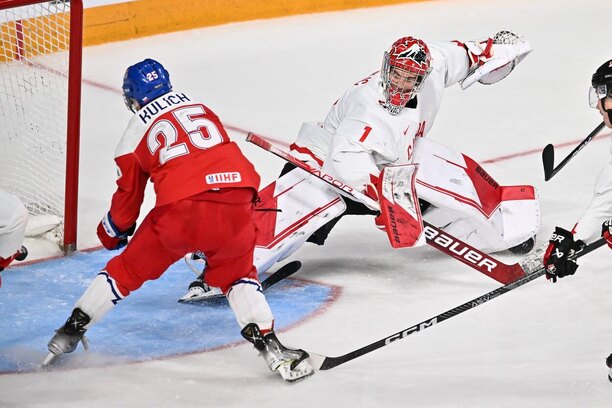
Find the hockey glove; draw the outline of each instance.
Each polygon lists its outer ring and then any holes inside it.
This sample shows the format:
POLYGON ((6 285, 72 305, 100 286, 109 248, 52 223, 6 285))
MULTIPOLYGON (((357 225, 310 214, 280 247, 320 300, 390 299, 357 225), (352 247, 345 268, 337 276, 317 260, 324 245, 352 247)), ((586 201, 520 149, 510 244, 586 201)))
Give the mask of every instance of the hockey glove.
MULTIPOLYGON (((380 181, 379 177, 370 174, 370 182, 365 187, 364 194, 373 200, 379 203, 380 191, 380 181)), ((375 224, 378 229, 385 231, 385 223, 380 212, 375 218, 375 224)))
POLYGON ((606 241, 609 247, 612 249, 612 218, 605 221, 602 225, 602 236, 606 241))
POLYGON ((496 33, 493 38, 489 38, 483 41, 473 41, 464 43, 456 42, 465 48, 467 52, 470 64, 468 74, 466 78, 459 83, 464 90, 476 82, 487 85, 495 83, 505 78, 513 70, 515 66, 527 56, 532 50, 531 46, 527 40, 512 32, 503 30, 496 33))
POLYGON ((114 250, 122 248, 126 246, 128 241, 128 236, 133 235, 137 224, 135 223, 125 231, 120 231, 114 223, 111 216, 110 211, 109 211, 100 222, 97 228, 97 234, 103 246, 109 250, 114 250))
POLYGON ((551 237, 548 247, 545 253, 543 261, 546 268, 546 277, 554 283, 560 278, 570 275, 573 275, 578 267, 578 265, 575 259, 569 259, 567 257, 575 251, 582 249, 585 245, 581 240, 574 241, 572 233, 560 227, 556 227, 555 231, 551 237))

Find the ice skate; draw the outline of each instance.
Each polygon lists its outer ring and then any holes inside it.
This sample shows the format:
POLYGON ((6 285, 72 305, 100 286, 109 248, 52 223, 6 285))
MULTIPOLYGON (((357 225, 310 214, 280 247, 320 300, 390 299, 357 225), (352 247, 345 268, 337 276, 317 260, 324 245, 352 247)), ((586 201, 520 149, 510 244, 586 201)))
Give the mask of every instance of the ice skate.
POLYGON ((222 295, 222 291, 218 288, 209 286, 204 280, 207 263, 205 254, 200 251, 194 251, 196 252, 185 254, 184 259, 187 266, 196 274, 197 278, 190 283, 187 293, 179 299, 179 302, 186 302, 203 300, 209 298, 215 298, 222 295))
POLYGON ((273 331, 272 331, 263 336, 256 324, 250 323, 241 330, 242 336, 253 344, 260 354, 265 360, 269 368, 273 372, 278 372, 285 381, 292 382, 302 380, 314 374, 314 370, 308 361, 309 354, 303 350, 288 349, 280 343, 273 331))
POLYGON ((84 335, 86 331, 84 327, 91 321, 90 317, 79 308, 75 308, 69 318, 63 326, 58 329, 48 344, 49 353, 43 362, 42 367, 50 366, 57 358, 66 353, 70 353, 74 351, 81 340, 85 350, 89 350, 88 341, 84 335))
POLYGON ((207 283, 200 279, 196 279, 189 285, 188 292, 184 296, 179 299, 179 302, 185 302, 201 300, 208 298, 213 298, 222 295, 222 291, 218 288, 214 287, 210 287, 207 283))

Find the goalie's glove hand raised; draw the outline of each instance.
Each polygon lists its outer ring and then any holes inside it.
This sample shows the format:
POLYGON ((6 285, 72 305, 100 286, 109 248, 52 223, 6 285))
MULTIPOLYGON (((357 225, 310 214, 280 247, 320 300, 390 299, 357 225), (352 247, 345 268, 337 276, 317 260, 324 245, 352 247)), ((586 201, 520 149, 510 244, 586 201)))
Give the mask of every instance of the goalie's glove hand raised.
POLYGON ((606 241, 609 247, 612 249, 612 218, 605 221, 602 225, 602 236, 606 241))
POLYGON ((555 231, 551 237, 549 244, 544 256, 543 262, 546 269, 546 277, 554 283, 560 278, 570 275, 573 275, 578 267, 576 260, 570 257, 574 252, 583 248, 586 245, 580 240, 574 241, 572 233, 560 227, 556 227, 555 231))
POLYGON ((111 216, 110 210, 102 219, 97 228, 97 234, 103 246, 109 250, 114 250, 122 248, 126 246, 128 241, 128 236, 133 235, 136 227, 136 222, 125 231, 120 231, 114 223, 111 216))
POLYGON ((517 64, 521 61, 532 51, 532 47, 526 39, 508 30, 501 30, 492 37, 482 41, 472 41, 464 43, 458 43, 464 47, 468 55, 470 65, 467 77, 460 82, 461 88, 465 90, 474 83, 477 82, 487 85, 495 83, 505 78, 514 68, 517 64))

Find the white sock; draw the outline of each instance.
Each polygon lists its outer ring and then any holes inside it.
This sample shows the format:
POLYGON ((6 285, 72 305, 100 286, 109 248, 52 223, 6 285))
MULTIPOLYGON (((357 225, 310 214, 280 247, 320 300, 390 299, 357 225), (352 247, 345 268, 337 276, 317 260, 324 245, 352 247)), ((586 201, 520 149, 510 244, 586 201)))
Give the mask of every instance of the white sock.
POLYGON ((260 283, 256 279, 243 278, 233 284, 226 296, 231 307, 234 312, 239 325, 241 329, 250 323, 256 323, 262 331, 267 331, 273 329, 273 315, 263 293, 260 283))
POLYGON ((84 328, 88 328, 93 324, 98 321, 112 309, 116 303, 125 298, 120 292, 114 279, 108 275, 107 271, 102 271, 95 277, 87 289, 76 303, 74 308, 79 308, 91 318, 90 323, 84 328))

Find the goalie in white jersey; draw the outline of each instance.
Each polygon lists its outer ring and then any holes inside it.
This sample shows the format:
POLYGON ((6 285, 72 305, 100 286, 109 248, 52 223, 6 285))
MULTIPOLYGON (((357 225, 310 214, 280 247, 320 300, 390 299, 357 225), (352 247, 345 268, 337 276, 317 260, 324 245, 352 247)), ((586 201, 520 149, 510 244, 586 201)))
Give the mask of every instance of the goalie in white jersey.
MULTIPOLYGON (((539 204, 536 191, 532 186, 501 186, 477 163, 467 156, 424 138, 431 129, 441 103, 444 89, 458 82, 464 90, 476 82, 491 84, 503 79, 532 49, 526 40, 508 31, 502 31, 482 42, 450 42, 425 44, 422 40, 411 37, 400 38, 385 54, 381 70, 358 82, 334 104, 323 122, 305 123, 291 149, 294 156, 375 198, 381 197, 379 182, 381 170, 390 167, 418 164, 412 172, 416 174, 413 199, 418 198, 424 208, 429 207, 426 218, 455 236, 485 251, 493 252, 509 249, 516 253, 526 253, 533 247, 534 237, 540 226, 539 204)), ((348 208, 344 214, 361 214, 371 212, 346 199, 348 208)), ((312 236, 311 241, 321 243, 337 219, 312 236)), ((414 225, 422 225, 420 211, 416 207, 414 225)), ((377 224, 386 224, 379 216, 377 224)))
MULTIPOLYGON (((401 38, 385 53, 381 70, 358 82, 333 105, 324 121, 304 123, 295 142, 291 146, 291 154, 315 168, 380 201, 383 212, 376 219, 378 224, 384 227, 394 248, 421 245, 425 240, 421 212, 417 201, 428 207, 426 219, 458 238, 484 251, 498 251, 510 249, 518 253, 528 252, 533 247, 534 237, 540 226, 539 200, 533 186, 501 186, 478 163, 466 156, 424 138, 432 127, 446 87, 458 83, 465 89, 477 82, 490 84, 505 78, 532 49, 526 40, 508 31, 501 31, 491 38, 480 42, 450 42, 425 44, 422 40, 411 37, 401 38), (388 192, 382 185, 383 171, 403 184, 402 199, 395 199, 395 211, 391 216, 385 198, 388 192)), ((288 164, 279 178, 260 192, 258 232, 254 261, 259 273, 266 271, 271 265, 289 256, 307 240, 321 245, 336 222, 345 214, 378 214, 378 211, 340 195, 322 181, 288 164)), ((199 297, 208 289, 195 281, 184 299, 199 297)))

